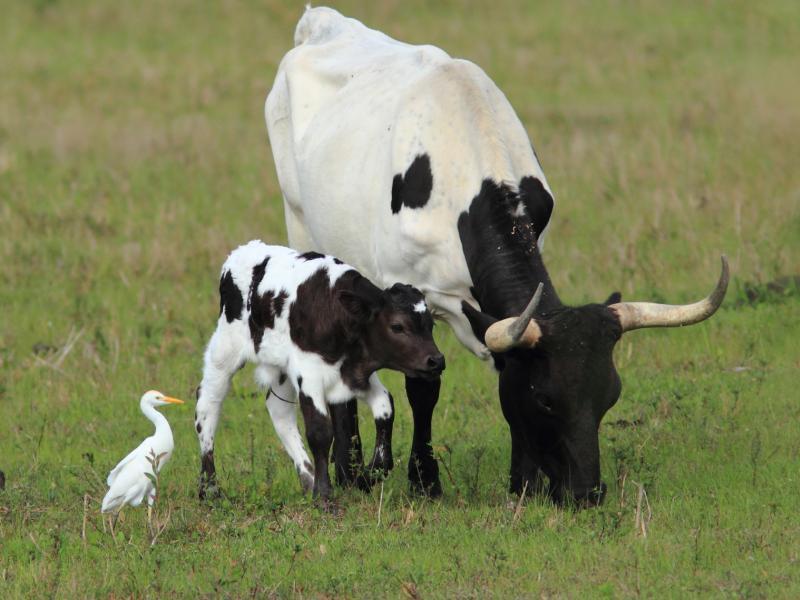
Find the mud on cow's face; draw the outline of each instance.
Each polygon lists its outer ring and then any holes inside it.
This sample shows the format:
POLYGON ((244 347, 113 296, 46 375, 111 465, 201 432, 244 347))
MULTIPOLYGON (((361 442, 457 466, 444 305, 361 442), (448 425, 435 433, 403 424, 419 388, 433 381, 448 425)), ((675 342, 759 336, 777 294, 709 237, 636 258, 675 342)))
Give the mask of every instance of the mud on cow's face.
POLYGON ((410 285, 397 284, 382 292, 382 302, 369 331, 370 345, 381 357, 384 364, 389 368, 398 370, 411 377, 434 378, 439 376, 445 368, 445 359, 433 340, 433 319, 421 292, 410 285))

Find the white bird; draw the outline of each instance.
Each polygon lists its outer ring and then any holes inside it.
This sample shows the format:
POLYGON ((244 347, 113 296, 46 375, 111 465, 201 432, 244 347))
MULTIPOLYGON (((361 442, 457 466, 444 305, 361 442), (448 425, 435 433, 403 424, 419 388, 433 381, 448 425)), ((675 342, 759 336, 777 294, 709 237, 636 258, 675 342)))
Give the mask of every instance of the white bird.
POLYGON ((147 498, 148 508, 148 525, 151 521, 152 509, 156 494, 156 483, 157 474, 171 457, 174 446, 172 431, 166 418, 154 408, 169 404, 184 404, 182 400, 169 397, 157 391, 148 391, 141 397, 140 406, 142 412, 155 426, 155 433, 146 439, 123 459, 109 473, 107 483, 110 487, 102 502, 102 512, 117 515, 125 505, 138 506, 147 498))

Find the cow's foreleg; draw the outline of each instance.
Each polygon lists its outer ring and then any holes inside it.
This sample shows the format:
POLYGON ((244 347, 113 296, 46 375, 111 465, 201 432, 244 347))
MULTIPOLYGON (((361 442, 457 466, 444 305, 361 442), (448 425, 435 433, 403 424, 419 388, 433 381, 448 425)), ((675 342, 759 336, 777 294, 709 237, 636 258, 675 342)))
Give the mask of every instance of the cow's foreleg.
POLYGON ((353 399, 345 403, 331 404, 329 408, 334 430, 333 449, 333 457, 337 484, 343 487, 347 487, 357 484, 360 488, 364 489, 364 481, 362 476, 363 466, 363 458, 362 445, 358 425, 357 402, 353 399))
POLYGON ((312 491, 314 482, 314 468, 306 452, 297 424, 297 403, 295 390, 287 380, 283 383, 273 386, 266 398, 266 405, 276 431, 284 448, 294 464, 302 488, 305 493, 312 491))
POLYGON ((322 502, 323 506, 327 507, 332 494, 332 489, 328 471, 328 461, 333 435, 333 427, 324 399, 313 399, 301 391, 299 395, 301 409, 304 419, 307 439, 314 459, 314 476, 313 497, 322 502))
POLYGON ((229 390, 231 378, 241 366, 240 353, 230 331, 223 327, 217 329, 212 337, 204 356, 204 366, 202 382, 197 390, 197 400, 195 416, 195 426, 199 440, 201 460, 201 469, 199 487, 199 498, 204 499, 208 496, 215 496, 220 493, 217 487, 214 457, 214 439, 222 403, 229 390))
POLYGON ((414 428, 412 445, 408 468, 408 475, 412 491, 423 493, 437 498, 442 493, 438 466, 431 445, 432 414, 438 399, 441 381, 439 377, 433 380, 406 377, 406 391, 413 414, 414 428))

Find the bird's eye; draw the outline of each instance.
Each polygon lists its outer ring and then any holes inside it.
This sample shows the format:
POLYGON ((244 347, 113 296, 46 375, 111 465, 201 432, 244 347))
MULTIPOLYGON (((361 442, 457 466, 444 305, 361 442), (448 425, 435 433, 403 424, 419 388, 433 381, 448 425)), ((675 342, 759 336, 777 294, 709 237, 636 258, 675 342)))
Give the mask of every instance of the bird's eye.
POLYGON ((401 324, 395 323, 391 325, 391 330, 395 333, 402 333, 404 332, 404 328, 401 324))

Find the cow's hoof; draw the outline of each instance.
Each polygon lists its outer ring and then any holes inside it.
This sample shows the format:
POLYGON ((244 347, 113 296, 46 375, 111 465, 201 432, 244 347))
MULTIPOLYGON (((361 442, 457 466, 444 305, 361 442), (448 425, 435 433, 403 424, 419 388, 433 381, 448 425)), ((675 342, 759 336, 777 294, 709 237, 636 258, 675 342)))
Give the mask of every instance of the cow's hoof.
POLYGON ((438 462, 432 457, 419 458, 412 456, 409 462, 408 476, 409 480, 411 493, 432 498, 439 498, 442 494, 442 489, 439 477, 438 462))

